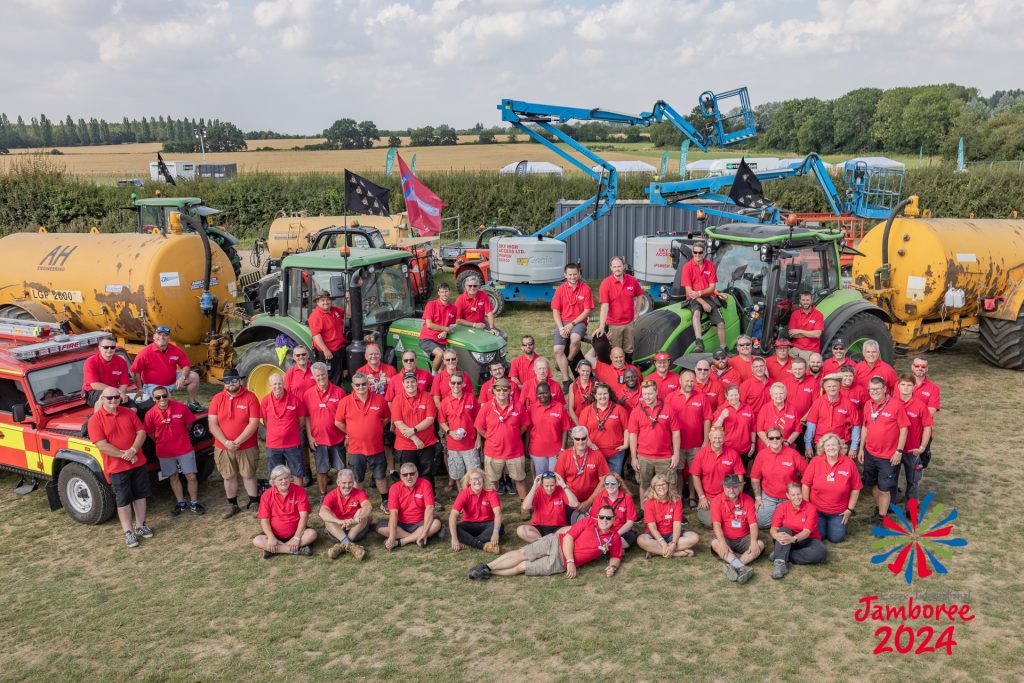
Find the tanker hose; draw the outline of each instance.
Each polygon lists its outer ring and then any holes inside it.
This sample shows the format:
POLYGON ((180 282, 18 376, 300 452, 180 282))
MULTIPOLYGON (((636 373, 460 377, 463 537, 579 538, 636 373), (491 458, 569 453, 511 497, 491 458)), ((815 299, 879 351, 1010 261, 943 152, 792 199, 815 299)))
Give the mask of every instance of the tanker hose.
MULTIPOLYGON (((204 272, 202 300, 208 300, 210 297, 210 287, 212 268, 212 251, 208 234, 205 225, 200 221, 196 231, 202 240, 205 260, 204 265, 204 272)), ((216 315, 215 311, 210 311, 210 327, 209 332, 212 337, 216 332, 216 315)))
POLYGON ((908 197, 900 202, 894 207, 886 221, 882 241, 882 251, 881 262, 882 268, 886 267, 888 263, 889 237, 892 224, 898 213, 906 206, 911 203, 912 198, 908 197))

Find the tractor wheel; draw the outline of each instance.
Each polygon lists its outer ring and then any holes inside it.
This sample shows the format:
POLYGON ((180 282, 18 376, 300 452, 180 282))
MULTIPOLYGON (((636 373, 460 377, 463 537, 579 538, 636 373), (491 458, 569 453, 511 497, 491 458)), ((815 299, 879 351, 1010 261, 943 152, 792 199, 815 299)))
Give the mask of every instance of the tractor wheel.
POLYGON ((996 367, 1005 369, 1024 370, 1024 308, 1015 321, 1002 320, 983 317, 979 321, 980 341, 979 353, 984 361, 996 367))
MULTIPOLYGON (((875 340, 879 345, 881 359, 890 364, 893 362, 895 354, 894 347, 890 331, 882 320, 868 312, 862 312, 854 315, 841 326, 835 336, 842 338, 846 342, 849 356, 856 361, 863 360, 862 349, 864 341, 875 340)), ((831 338, 826 344, 822 344, 822 348, 831 348, 831 338)))
POLYGON ((497 290, 491 287, 483 287, 482 290, 488 297, 493 309, 493 314, 496 318, 500 314, 503 309, 505 303, 503 298, 497 290))
POLYGON ((285 356, 284 364, 279 363, 277 352, 275 348, 275 340, 271 339, 255 343, 248 347, 237 363, 237 370, 244 380, 248 389, 261 399, 270 391, 269 384, 269 379, 273 374, 282 373, 293 364, 290 353, 285 356))
POLYGON ((654 301, 653 297, 650 293, 645 291, 640 298, 636 311, 636 317, 640 317, 640 316, 650 312, 654 307, 654 301))
POLYGON ((115 501, 112 489, 89 468, 79 463, 71 462, 62 467, 58 476, 58 494, 64 509, 71 518, 83 524, 96 525, 108 520, 115 513, 115 501))
POLYGON ((236 280, 240 276, 242 267, 240 255, 234 245, 230 243, 225 239, 213 233, 208 233, 210 241, 214 243, 224 252, 232 266, 236 280))
POLYGON ((482 281, 482 277, 479 271, 471 268, 464 270, 457 275, 455 282, 457 292, 461 293, 465 291, 465 285, 467 280, 474 277, 482 281))

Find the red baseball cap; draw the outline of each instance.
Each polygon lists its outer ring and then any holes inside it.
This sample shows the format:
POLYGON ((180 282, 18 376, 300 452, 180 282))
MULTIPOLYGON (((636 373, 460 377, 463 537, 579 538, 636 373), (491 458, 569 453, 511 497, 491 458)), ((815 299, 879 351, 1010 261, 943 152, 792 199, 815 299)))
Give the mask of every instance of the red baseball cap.
POLYGON ((663 360, 671 360, 671 355, 666 352, 659 352, 654 355, 654 361, 663 360))

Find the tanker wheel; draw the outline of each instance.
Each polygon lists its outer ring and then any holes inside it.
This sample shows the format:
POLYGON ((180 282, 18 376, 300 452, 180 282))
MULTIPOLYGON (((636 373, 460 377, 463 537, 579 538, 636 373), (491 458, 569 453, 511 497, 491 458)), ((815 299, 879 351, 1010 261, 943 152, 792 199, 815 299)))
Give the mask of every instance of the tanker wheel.
POLYGON ((465 284, 469 279, 474 277, 482 282, 482 277, 479 271, 471 268, 464 270, 457 275, 455 282, 457 292, 461 293, 465 291, 465 284))
POLYGON ((236 366, 239 373, 245 379, 246 387, 261 399, 270 391, 269 380, 273 374, 282 373, 292 364, 290 352, 285 357, 285 363, 283 367, 279 362, 274 340, 270 339, 250 345, 240 358, 236 366))
POLYGON ((64 509, 71 518, 83 524, 96 525, 108 520, 115 513, 115 501, 112 489, 89 468, 79 463, 71 462, 62 467, 58 476, 58 495, 64 509))
POLYGON ((636 308, 636 317, 640 317, 640 316, 650 312, 654 307, 654 301, 653 297, 650 293, 645 291, 641 296, 638 304, 636 308))
POLYGON ((984 361, 996 367, 1005 369, 1024 370, 1024 308, 1015 321, 1010 321, 981 317, 979 322, 980 342, 979 353, 984 361))
POLYGON ((0 318, 4 318, 20 320, 32 321, 36 319, 27 311, 15 305, 6 305, 1 307, 0 308, 0 318))
POLYGON ((216 244, 224 252, 232 266, 236 279, 240 277, 242 268, 241 258, 235 246, 219 236, 214 234, 209 234, 210 240, 216 244))
MULTIPOLYGON (((891 335, 887 326, 881 319, 867 312, 862 312, 854 315, 843 324, 834 336, 842 338, 846 342, 848 354, 852 359, 859 361, 863 359, 862 351, 864 342, 871 340, 878 342, 881 358, 889 364, 893 362, 895 355, 894 346, 891 335)), ((827 344, 823 344, 821 348, 831 348, 831 338, 827 344)))
POLYGON ((500 293, 492 287, 488 286, 481 289, 486 294, 489 299, 493 309, 493 314, 496 318, 502 312, 505 302, 500 293))

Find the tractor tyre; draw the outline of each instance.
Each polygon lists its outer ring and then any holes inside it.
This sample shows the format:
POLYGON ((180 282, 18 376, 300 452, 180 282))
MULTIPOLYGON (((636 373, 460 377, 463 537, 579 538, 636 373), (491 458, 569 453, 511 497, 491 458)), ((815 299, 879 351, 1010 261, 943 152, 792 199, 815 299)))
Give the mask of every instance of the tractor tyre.
POLYGON ((488 297, 493 309, 493 314, 496 318, 502 312, 505 302, 500 293, 492 287, 483 287, 482 290, 488 297))
POLYGON ((1024 370, 1024 310, 1022 310, 1015 321, 1010 321, 981 317, 979 322, 980 342, 979 352, 983 360, 993 366, 1005 369, 1024 370))
POLYGON ((461 293, 465 291, 465 285, 467 280, 474 277, 482 282, 483 279, 479 271, 472 268, 461 271, 456 277, 455 283, 457 292, 461 293))
MULTIPOLYGON (((852 359, 858 361, 863 359, 861 352, 864 341, 871 340, 878 342, 881 359, 892 365, 895 355, 894 344, 889 330, 885 323, 878 317, 868 312, 861 312, 850 317, 840 328, 834 336, 842 338, 846 344, 852 359)), ((826 343, 822 343, 822 348, 831 348, 832 339, 828 339, 826 343)))
POLYGON ((654 301, 653 297, 650 293, 645 291, 640 298, 636 310, 636 317, 640 317, 640 316, 650 312, 654 307, 654 301))
POLYGON ((274 339, 270 339, 251 344, 242 355, 237 364, 237 370, 242 377, 246 387, 261 399, 270 391, 269 384, 269 379, 271 375, 284 372, 294 363, 289 352, 285 357, 284 364, 279 363, 274 339))

